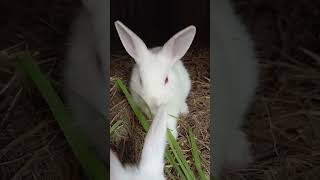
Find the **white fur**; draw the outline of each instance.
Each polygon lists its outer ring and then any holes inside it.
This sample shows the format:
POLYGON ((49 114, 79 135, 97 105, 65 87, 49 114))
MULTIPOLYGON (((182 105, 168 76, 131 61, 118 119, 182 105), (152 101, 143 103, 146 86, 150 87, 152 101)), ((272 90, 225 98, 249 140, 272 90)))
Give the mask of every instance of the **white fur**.
MULTIPOLYGON (((145 101, 150 108, 152 113, 154 114, 160 105, 165 104, 166 109, 170 115, 177 117, 182 113, 187 113, 188 111, 186 100, 191 88, 191 81, 188 73, 181 60, 180 60, 185 54, 189 48, 194 38, 197 29, 193 26, 188 27, 175 34, 171 39, 167 41, 163 47, 159 47, 148 49, 143 41, 132 31, 119 21, 115 21, 115 25, 121 41, 128 54, 134 59, 136 63, 133 67, 130 84, 130 89, 134 98, 137 102, 143 111, 147 114, 146 108, 142 102, 143 102, 140 97, 145 101), (168 82, 165 86, 166 75, 169 79, 168 82), (139 82, 141 78, 142 84, 139 82)), ((176 119, 170 116, 169 129, 171 129, 174 137, 177 137, 176 124, 176 119)))
POLYGON ((98 54, 99 46, 94 35, 94 28, 91 17, 85 10, 76 19, 72 27, 72 34, 70 40, 70 47, 69 47, 65 65, 65 86, 66 88, 65 93, 67 102, 70 108, 75 124, 93 144, 93 146, 99 154, 102 160, 107 161, 107 126, 105 118, 107 110, 106 103, 107 105, 107 85, 105 77, 105 67, 102 66, 101 59, 98 54))
POLYGON ((146 136, 141 156, 141 159, 138 165, 123 166, 116 156, 113 151, 110 151, 110 180, 165 180, 164 169, 164 156, 166 144, 166 137, 167 123, 169 119, 169 115, 167 113, 163 108, 159 108, 159 110, 155 116, 155 117, 146 136))
POLYGON ((230 168, 237 168, 246 166, 252 159, 248 142, 245 134, 239 128, 244 120, 244 116, 252 100, 258 81, 258 69, 253 44, 245 29, 236 16, 233 11, 231 4, 228 0, 215 0, 211 10, 211 27, 212 35, 211 35, 213 63, 213 80, 214 84, 213 89, 214 94, 213 115, 214 122, 213 123, 214 133, 213 138, 214 148, 213 153, 214 157, 213 159, 214 175, 219 176, 223 166, 230 168))

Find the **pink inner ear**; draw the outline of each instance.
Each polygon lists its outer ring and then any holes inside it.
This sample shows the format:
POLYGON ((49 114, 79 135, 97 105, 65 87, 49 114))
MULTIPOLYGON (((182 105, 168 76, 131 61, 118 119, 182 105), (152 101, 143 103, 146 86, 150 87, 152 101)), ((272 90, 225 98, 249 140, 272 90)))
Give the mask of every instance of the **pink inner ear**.
POLYGON ((195 36, 196 30, 197 29, 193 26, 188 26, 188 27, 182 30, 177 33, 171 38, 167 41, 163 47, 164 50, 163 50, 165 54, 175 61, 181 59, 185 54, 190 47, 193 40, 195 36))

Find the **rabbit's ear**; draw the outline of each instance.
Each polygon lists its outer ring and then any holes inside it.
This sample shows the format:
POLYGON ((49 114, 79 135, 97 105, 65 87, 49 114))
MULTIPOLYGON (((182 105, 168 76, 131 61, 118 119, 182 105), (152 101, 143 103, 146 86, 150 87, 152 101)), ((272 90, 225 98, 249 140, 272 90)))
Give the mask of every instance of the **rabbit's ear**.
POLYGON ((175 34, 175 35, 166 42, 162 49, 162 53, 169 58, 169 59, 174 61, 173 63, 177 60, 181 59, 185 54, 191 45, 196 33, 196 27, 192 25, 191 25, 175 34))
POLYGON ((116 21, 115 24, 115 26, 121 41, 124 47, 130 56, 135 59, 135 61, 142 59, 143 54, 148 52, 148 50, 144 42, 133 32, 121 22, 120 21, 116 21))
POLYGON ((113 180, 118 180, 122 179, 120 178, 125 172, 125 171, 121 163, 117 157, 116 156, 114 152, 110 150, 110 179, 113 180))
POLYGON ((164 163, 164 155, 166 144, 167 121, 169 119, 167 112, 162 109, 164 108, 159 108, 159 109, 154 118, 145 139, 144 145, 139 166, 140 170, 144 172, 163 173, 164 163))

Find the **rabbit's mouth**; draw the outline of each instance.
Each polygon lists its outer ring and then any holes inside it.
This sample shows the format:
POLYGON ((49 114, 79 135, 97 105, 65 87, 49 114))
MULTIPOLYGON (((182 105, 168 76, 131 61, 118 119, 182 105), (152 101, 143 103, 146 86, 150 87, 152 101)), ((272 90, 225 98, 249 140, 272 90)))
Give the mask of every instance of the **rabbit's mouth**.
POLYGON ((155 110, 154 112, 154 107, 149 105, 151 104, 150 103, 146 103, 148 102, 143 98, 139 95, 141 94, 139 94, 134 91, 133 91, 135 96, 134 97, 134 98, 137 102, 144 114, 150 119, 153 117, 155 110))
POLYGON ((158 100, 160 99, 154 97, 142 98, 142 96, 134 91, 133 92, 134 98, 137 102, 144 114, 150 119, 152 119, 153 118, 155 114, 158 110, 162 103, 158 100))
POLYGON ((145 110, 143 110, 147 113, 146 114, 149 118, 153 118, 154 116, 157 112, 161 105, 160 103, 156 103, 159 101, 148 101, 145 106, 145 110))

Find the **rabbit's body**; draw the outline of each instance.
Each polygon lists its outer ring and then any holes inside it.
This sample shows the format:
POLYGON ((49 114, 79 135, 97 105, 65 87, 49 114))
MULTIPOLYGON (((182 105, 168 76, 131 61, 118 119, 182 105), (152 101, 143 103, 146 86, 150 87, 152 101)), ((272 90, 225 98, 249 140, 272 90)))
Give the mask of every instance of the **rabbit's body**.
POLYGON ((214 121, 213 126, 214 130, 213 143, 214 141, 213 161, 215 174, 219 176, 223 166, 230 167, 245 167, 252 159, 250 154, 249 145, 246 136, 240 129, 245 117, 247 109, 251 103, 252 99, 255 94, 255 90, 258 83, 258 69, 253 44, 243 26, 233 11, 231 4, 228 0, 215 0, 213 3, 211 26, 213 47, 213 71, 213 76, 214 88, 213 86, 214 98, 213 111, 214 121))
POLYGON ((136 62, 133 68, 131 77, 130 86, 131 91, 135 100, 144 112, 145 114, 149 114, 147 110, 146 105, 150 108, 152 114, 154 115, 160 105, 165 105, 165 108, 168 113, 173 116, 169 122, 169 129, 171 129, 174 137, 177 137, 176 125, 176 121, 175 117, 177 117, 182 113, 188 113, 188 107, 186 103, 186 99, 191 89, 191 82, 189 74, 180 59, 181 59, 189 48, 195 35, 196 30, 194 26, 190 26, 174 35, 163 47, 159 47, 148 49, 141 39, 129 29, 120 22, 118 20, 115 24, 119 35, 123 45, 129 54, 136 62))
POLYGON ((164 169, 164 156, 166 145, 166 135, 167 127, 169 120, 169 116, 164 108, 159 108, 158 112, 157 112, 148 132, 146 136, 141 156, 140 162, 136 165, 129 165, 123 166, 113 151, 110 151, 110 180, 165 180, 164 169))
MULTIPOLYGON (((180 113, 188 113, 188 107, 186 103, 186 99, 190 91, 191 87, 191 81, 188 73, 181 60, 179 60, 174 64, 167 75, 171 77, 170 81, 176 85, 172 87, 167 91, 171 93, 163 95, 163 99, 166 103, 165 107, 169 114, 176 117, 178 117, 180 113)), ((148 90, 146 87, 142 87, 139 81, 139 76, 143 73, 143 69, 141 72, 139 69, 140 68, 144 69, 144 67, 140 67, 136 63, 133 68, 131 78, 130 85, 130 89, 135 100, 139 105, 146 115, 149 113, 145 104, 141 101, 140 97, 144 97, 144 99, 147 99, 147 104, 149 105, 150 109, 154 115, 157 110, 158 105, 156 102, 152 102, 152 98, 147 97, 159 92, 153 85, 148 90)), ((151 70, 155 76, 149 76, 149 82, 156 81, 160 81, 157 75, 157 72, 161 73, 158 68, 161 69, 161 65, 157 65, 153 64, 154 65, 146 65, 151 68, 147 73, 151 70)), ((170 117, 173 119, 169 123, 169 129, 171 129, 174 136, 177 137, 177 132, 174 130, 176 126, 176 120, 174 120, 174 117, 170 117)), ((152 62, 157 63, 157 60, 152 62)), ((157 101, 156 99, 153 101, 157 101)))
POLYGON ((107 110, 107 85, 105 77, 105 67, 102 66, 101 59, 98 54, 99 45, 98 45, 94 35, 94 30, 91 17, 86 11, 83 11, 76 19, 72 27, 72 34, 70 40, 70 47, 69 47, 65 65, 65 94, 68 106, 70 106, 71 114, 78 129, 80 129, 88 139, 92 142, 94 147, 103 161, 107 162, 107 126, 105 118, 107 110))

